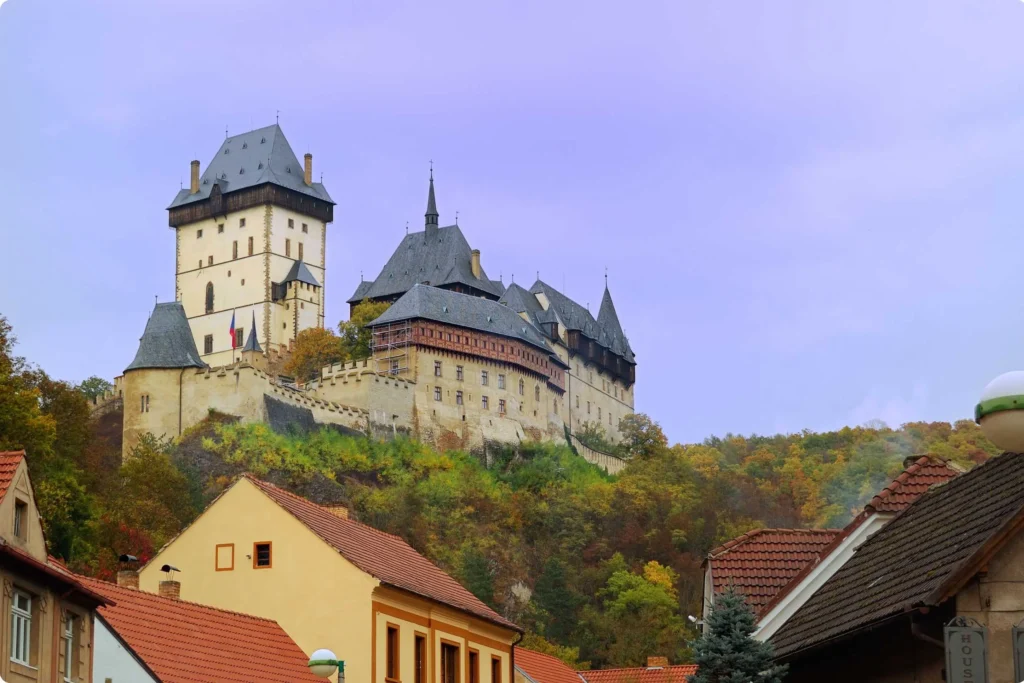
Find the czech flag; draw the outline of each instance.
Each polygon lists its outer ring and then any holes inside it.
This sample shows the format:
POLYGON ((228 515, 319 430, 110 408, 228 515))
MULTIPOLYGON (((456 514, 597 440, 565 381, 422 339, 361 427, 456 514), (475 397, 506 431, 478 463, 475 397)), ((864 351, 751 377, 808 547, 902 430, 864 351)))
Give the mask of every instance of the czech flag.
POLYGON ((233 311, 233 313, 230 327, 231 343, 231 347, 232 349, 236 348, 235 319, 235 315, 233 311))

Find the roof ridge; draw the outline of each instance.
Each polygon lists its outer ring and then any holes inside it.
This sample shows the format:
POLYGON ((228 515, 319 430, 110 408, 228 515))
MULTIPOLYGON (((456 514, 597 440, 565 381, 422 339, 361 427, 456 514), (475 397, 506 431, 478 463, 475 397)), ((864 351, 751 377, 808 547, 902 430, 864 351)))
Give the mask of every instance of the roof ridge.
POLYGON ((720 545, 709 552, 708 556, 712 558, 727 550, 731 550, 743 544, 757 536, 766 533, 771 533, 828 534, 835 534, 840 533, 843 529, 821 528, 774 528, 763 527, 750 530, 720 545))
POLYGON ((251 614, 226 609, 203 603, 196 602, 178 598, 172 598, 140 589, 127 588, 105 580, 78 574, 64 567, 67 572, 83 582, 102 586, 102 590, 112 589, 125 595, 140 596, 154 599, 158 601, 168 601, 175 604, 181 604, 246 618, 261 622, 279 625, 276 620, 251 614))
POLYGON ((640 665, 629 667, 620 667, 584 670, 576 670, 576 672, 585 676, 587 673, 598 673, 635 670, 640 669, 646 670, 651 669, 666 669, 684 667, 695 667, 699 665, 692 663, 684 664, 670 664, 666 666, 649 667, 645 665, 640 665))

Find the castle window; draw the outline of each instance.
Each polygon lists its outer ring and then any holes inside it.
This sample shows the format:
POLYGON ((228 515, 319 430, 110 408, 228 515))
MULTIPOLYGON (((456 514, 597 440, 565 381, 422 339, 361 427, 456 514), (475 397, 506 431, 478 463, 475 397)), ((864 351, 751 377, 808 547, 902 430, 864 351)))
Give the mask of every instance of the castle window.
POLYGON ((213 334, 204 336, 204 354, 211 354, 213 351, 213 334))
POLYGON ((218 224, 218 233, 223 233, 224 231, 224 224, 218 224))
POLYGON ((505 375, 503 374, 499 374, 498 377, 498 388, 501 389, 505 389, 505 375))
POLYGON ((463 392, 461 391, 457 391, 456 394, 456 405, 463 405, 463 392))
POLYGON ((518 387, 520 395, 524 395, 525 383, 523 379, 521 379, 520 378, 518 387))
POLYGON ((291 253, 291 244, 290 239, 286 239, 285 242, 285 255, 286 257, 290 257, 291 253))
POLYGON ((591 414, 591 404, 589 400, 587 403, 587 414, 591 414))
POLYGON ((558 413, 558 403, 557 399, 553 399, 553 409, 555 414, 557 415, 558 413))
POLYGON ((244 217, 239 219, 239 227, 243 229, 246 225, 246 220, 244 217))
POLYGON ((506 403, 505 399, 499 399, 499 413, 501 414, 505 414, 506 412, 506 403))
POLYGON ((390 369, 392 374, 399 374, 399 361, 396 359, 392 359, 390 362, 390 369))
POLYGON ((233 260, 238 258, 238 242, 236 239, 235 241, 233 241, 232 256, 233 260))
POLYGON ((234 347, 238 348, 243 346, 244 342, 243 327, 238 327, 240 328, 236 328, 234 335, 234 347))
POLYGON ((575 402, 576 404, 575 408, 579 409, 580 405, 579 395, 577 393, 575 402))
POLYGON ((140 412, 145 413, 149 412, 149 406, 150 402, 148 394, 144 394, 140 396, 140 412))
POLYGON ((249 236, 248 241, 248 256, 252 256, 254 252, 254 238, 249 236))
POLYGON ((213 256, 211 255, 209 256, 208 257, 208 265, 211 266, 213 265, 213 256))
POLYGON ((481 371, 481 385, 486 386, 489 384, 488 371, 484 370, 485 371, 481 371))
POLYGON ((451 342, 452 340, 452 335, 451 333, 447 333, 447 341, 451 342))
POLYGON ((245 278, 241 279, 241 285, 244 286, 245 284, 245 279, 243 279, 245 278))
POLYGON ((505 346, 506 345, 502 344, 500 346, 500 350, 503 354, 505 351, 505 346))
POLYGON ((288 225, 288 228, 293 229, 294 229, 294 220, 291 218, 290 217, 287 221, 288 225))
POLYGON ((308 224, 304 223, 302 225, 302 232, 304 233, 308 233, 308 224))
POLYGON ((536 387, 535 385, 535 400, 538 401, 540 400, 540 388, 538 384, 536 387))
POLYGON ((214 287, 212 282, 208 282, 206 287, 205 306, 205 313, 209 314, 214 311, 214 287))
POLYGON ((463 366, 459 365, 456 368, 456 377, 457 381, 463 381, 464 377, 463 368, 463 366))
POLYGON ((489 401, 488 396, 482 396, 482 409, 487 410, 488 410, 489 406, 489 401))
POLYGON ((203 230, 202 229, 198 229, 196 234, 197 238, 198 239, 202 238, 203 234, 203 230))
POLYGON ((201 258, 198 263, 198 268, 202 269, 201 268, 203 267, 203 263, 201 258))
POLYGON ((434 376, 441 377, 442 375, 442 361, 434 361, 434 376))
POLYGON ((303 243, 299 242, 298 245, 298 258, 299 260, 303 260, 304 256, 304 247, 303 243))
POLYGON ((434 400, 439 402, 440 400, 441 402, 442 395, 442 391, 440 387, 434 387, 434 400))
POLYGON ((602 411, 601 407, 599 406, 597 410, 598 414, 598 420, 600 420, 601 419, 602 411))

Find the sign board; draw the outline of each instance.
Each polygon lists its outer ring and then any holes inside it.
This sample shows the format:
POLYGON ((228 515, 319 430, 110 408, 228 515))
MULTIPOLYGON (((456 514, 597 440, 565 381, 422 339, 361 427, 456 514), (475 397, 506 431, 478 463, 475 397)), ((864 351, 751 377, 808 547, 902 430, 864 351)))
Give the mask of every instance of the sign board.
MULTIPOLYGON (((944 629, 944 634, 946 661, 946 683, 988 683, 987 654, 987 629, 971 619, 959 617, 951 621, 944 629)), ((1015 640, 1015 655, 1017 649, 1015 640)))

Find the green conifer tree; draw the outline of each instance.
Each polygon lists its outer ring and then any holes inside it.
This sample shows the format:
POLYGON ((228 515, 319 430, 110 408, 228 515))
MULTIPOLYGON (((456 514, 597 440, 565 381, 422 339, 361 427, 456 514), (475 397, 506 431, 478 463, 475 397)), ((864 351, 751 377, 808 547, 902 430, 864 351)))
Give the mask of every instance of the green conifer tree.
POLYGON ((713 609, 708 617, 703 635, 691 644, 698 667, 697 673, 689 677, 689 683, 781 683, 788 667, 774 664, 772 647, 770 643, 758 641, 751 637, 757 625, 754 613, 741 596, 730 589, 716 597, 713 609))

